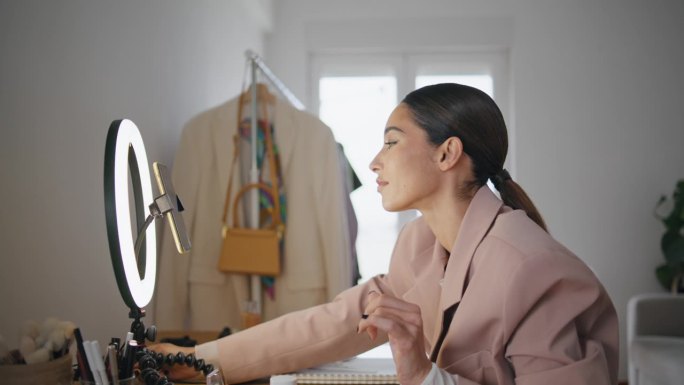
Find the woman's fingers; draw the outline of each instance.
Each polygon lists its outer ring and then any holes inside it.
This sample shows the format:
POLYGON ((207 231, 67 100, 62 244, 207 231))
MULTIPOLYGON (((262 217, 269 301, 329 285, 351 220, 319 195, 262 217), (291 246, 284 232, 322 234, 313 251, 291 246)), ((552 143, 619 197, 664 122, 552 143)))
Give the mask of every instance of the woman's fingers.
MULTIPOLYGON (((373 329, 379 329, 388 334, 398 324, 410 326, 414 329, 422 329, 422 319, 419 312, 405 312, 391 308, 385 308, 379 307, 365 319, 363 319, 359 322, 358 329, 358 333, 373 329)), ((368 334, 374 339, 377 334, 375 330, 368 334)))
POLYGON ((368 295, 368 303, 365 309, 365 314, 370 314, 375 311, 378 307, 391 308, 404 311, 416 312, 417 310, 419 313, 419 309, 417 305, 410 303, 396 297, 384 294, 380 294, 376 292, 370 292, 368 295))
MULTIPOLYGON (((361 320, 357 326, 357 333, 361 333, 366 332, 373 341, 377 338, 377 328, 368 322, 367 321, 369 316, 368 309, 368 305, 367 305, 361 320)), ((372 302, 381 295, 375 291, 370 291, 367 296, 368 303, 372 302)))
POLYGON ((420 313, 420 308, 416 305, 388 295, 382 295, 375 292, 371 292, 368 297, 368 301, 363 318, 359 323, 358 328, 358 333, 367 332, 370 338, 374 340, 377 339, 378 329, 386 333, 395 332, 399 332, 398 328, 410 325, 412 330, 422 330, 422 319, 420 313))
POLYGON ((371 314, 380 317, 394 317, 402 320, 407 323, 418 326, 422 325, 422 320, 419 307, 415 306, 416 307, 409 310, 405 310, 393 308, 381 307, 376 308, 371 314))
MULTIPOLYGON (((417 338, 418 336, 422 336, 422 323, 418 322, 415 323, 407 321, 406 317, 400 315, 394 312, 385 312, 381 314, 373 313, 365 322, 365 330, 362 326, 360 332, 366 330, 371 331, 376 335, 378 330, 384 332, 391 338, 417 338)), ((371 338, 376 337, 371 334, 371 338)))
POLYGON ((419 384, 425 379, 431 368, 431 364, 426 355, 425 350, 421 312, 418 306, 395 297, 374 293, 370 293, 368 299, 368 303, 365 309, 367 316, 359 322, 359 333, 366 331, 372 339, 376 338, 378 332, 383 332, 387 334, 397 370, 397 374, 402 384, 419 384))

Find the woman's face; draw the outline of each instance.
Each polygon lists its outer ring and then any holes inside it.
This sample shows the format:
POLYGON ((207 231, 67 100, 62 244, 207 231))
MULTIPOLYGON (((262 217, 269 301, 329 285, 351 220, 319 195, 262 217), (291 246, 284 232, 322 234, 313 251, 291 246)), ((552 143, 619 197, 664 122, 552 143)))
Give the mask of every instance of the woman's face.
POLYGON ((389 211, 400 211, 410 209, 416 209, 420 210, 430 205, 431 198, 439 185, 441 173, 438 167, 437 147, 431 144, 425 131, 414 122, 410 109, 405 104, 401 104, 394 109, 388 119, 384 133, 384 144, 382 148, 372 161, 370 165, 371 170, 377 174, 378 191, 381 195, 383 207, 389 211))

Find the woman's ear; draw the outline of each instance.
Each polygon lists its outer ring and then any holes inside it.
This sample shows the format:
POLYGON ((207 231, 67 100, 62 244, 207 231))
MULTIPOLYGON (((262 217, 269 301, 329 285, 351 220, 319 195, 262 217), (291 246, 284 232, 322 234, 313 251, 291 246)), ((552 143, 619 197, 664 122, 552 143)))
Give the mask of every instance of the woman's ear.
POLYGON ((461 141, 458 137, 453 136, 449 138, 439 146, 438 155, 439 156, 438 163, 439 168, 443 171, 447 171, 455 166, 461 158, 463 154, 463 145, 461 141))

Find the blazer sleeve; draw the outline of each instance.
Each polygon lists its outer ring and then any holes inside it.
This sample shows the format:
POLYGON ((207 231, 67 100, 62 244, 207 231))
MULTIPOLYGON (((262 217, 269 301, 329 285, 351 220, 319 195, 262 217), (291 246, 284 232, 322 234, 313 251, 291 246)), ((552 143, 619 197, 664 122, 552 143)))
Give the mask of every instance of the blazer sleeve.
POLYGON ((412 271, 407 268, 409 258, 413 255, 412 250, 423 250, 427 244, 434 244, 434 237, 424 237, 427 226, 417 230, 414 221, 400 232, 390 263, 389 274, 376 276, 368 281, 343 291, 331 302, 288 314, 234 334, 196 347, 197 357, 211 363, 220 368, 227 383, 239 383, 279 373, 286 373, 350 357, 387 342, 387 335, 381 332, 374 342, 365 333, 358 334, 357 327, 367 303, 368 292, 373 291, 401 297, 412 281, 412 271))
POLYGON ((362 284, 351 288, 341 293, 331 302, 288 314, 215 341, 196 346, 197 357, 220 367, 226 383, 239 383, 279 373, 285 373, 347 358, 377 346, 387 341, 387 337, 382 335, 372 342, 365 333, 359 335, 356 330, 364 308, 367 304, 367 293, 371 290, 382 292, 392 292, 387 284, 386 276, 378 276, 362 284))
POLYGON ((508 342, 505 355, 514 372, 516 384, 538 385, 547 384, 561 385, 566 384, 608 385, 617 383, 618 332, 616 312, 606 292, 590 270, 575 258, 547 258, 543 259, 529 258, 521 263, 512 276, 507 292, 504 315, 505 338, 508 342))

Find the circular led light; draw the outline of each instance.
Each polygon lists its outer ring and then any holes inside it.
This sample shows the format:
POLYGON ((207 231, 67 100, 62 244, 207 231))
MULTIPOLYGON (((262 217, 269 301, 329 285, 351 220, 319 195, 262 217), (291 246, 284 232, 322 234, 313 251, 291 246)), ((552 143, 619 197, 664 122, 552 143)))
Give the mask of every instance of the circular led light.
POLYGON ((131 308, 142 308, 148 304, 152 297, 156 278, 156 233, 154 225, 148 227, 145 233, 145 252, 136 257, 134 247, 139 229, 149 214, 149 206, 153 201, 152 189, 147 157, 141 135, 136 125, 130 120, 124 119, 115 121, 110 126, 106 142, 104 179, 106 221, 111 257, 118 286, 125 303, 131 308), (136 227, 133 226, 129 198, 129 169, 130 169, 136 216, 136 227))

